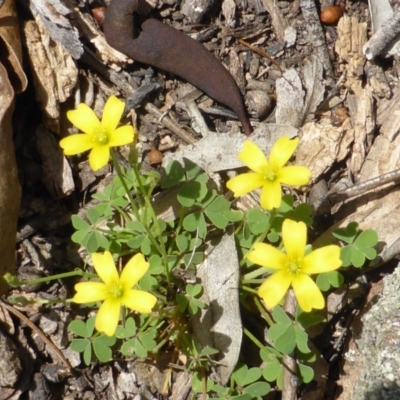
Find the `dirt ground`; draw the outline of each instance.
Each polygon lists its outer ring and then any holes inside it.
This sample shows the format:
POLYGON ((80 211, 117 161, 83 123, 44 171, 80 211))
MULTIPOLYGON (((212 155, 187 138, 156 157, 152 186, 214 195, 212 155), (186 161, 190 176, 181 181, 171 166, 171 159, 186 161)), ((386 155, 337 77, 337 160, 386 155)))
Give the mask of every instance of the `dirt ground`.
MULTIPOLYGON (((17 275, 22 280, 69 271, 85 262, 86 253, 71 241, 71 214, 84 216, 94 193, 98 192, 112 179, 113 171, 109 165, 94 173, 89 167, 86 155, 65 159, 57 142, 72 130, 65 113, 83 101, 100 114, 106 99, 113 94, 126 101, 128 116, 138 131, 138 148, 145 170, 159 169, 162 160, 192 145, 191 152, 196 153, 196 144, 205 136, 211 137, 208 148, 216 148, 222 158, 230 156, 229 150, 218 139, 229 132, 243 132, 243 127, 233 111, 178 76, 133 60, 108 46, 102 31, 102 13, 108 2, 85 0, 16 0, 18 17, 16 25, 21 34, 22 64, 10 66, 17 76, 26 75, 27 88, 15 95, 15 108, 12 121, 19 179, 22 190, 17 237, 17 275)), ((323 181, 330 193, 343 189, 336 185, 345 179, 352 185, 398 169, 398 55, 366 60, 362 48, 372 35, 371 12, 367 1, 339 1, 321 25, 319 12, 334 3, 329 1, 215 0, 174 1, 151 0, 152 17, 201 42, 230 72, 243 95, 253 130, 271 132, 279 127, 302 138, 295 163, 308 166, 313 172, 313 183, 304 195, 317 211, 322 196, 316 189, 323 181)), ((78 354, 67 348, 71 334, 67 327, 72 318, 85 312, 72 304, 10 306, 5 299, 0 310, 0 346, 14 349, 6 367, 16 384, 1 389, 0 399, 190 399, 190 379, 177 369, 172 372, 167 394, 164 387, 168 369, 168 351, 156 362, 121 358, 105 364, 95 362, 86 368, 78 354)), ((318 211, 314 237, 317 243, 324 240, 323 233, 341 222, 358 221, 362 229, 371 228, 377 230, 383 251, 379 264, 366 272, 356 291, 347 292, 346 302, 337 294, 328 301, 329 321, 325 330, 314 334, 314 345, 325 360, 320 364, 327 380, 319 388, 301 387, 300 399, 347 399, 349 382, 344 383, 345 354, 353 344, 353 334, 360 329, 360 317, 383 289, 381 279, 395 268, 397 229, 397 194, 390 183, 381 191, 358 195, 357 199, 318 211)), ((73 295, 73 280, 62 280, 9 291, 7 295, 23 294, 27 299, 67 299, 73 295)), ((349 287, 356 283, 357 275, 348 273, 349 287)), ((199 147, 200 160, 208 150, 199 147)), ((279 391, 264 398, 280 398, 279 391)))

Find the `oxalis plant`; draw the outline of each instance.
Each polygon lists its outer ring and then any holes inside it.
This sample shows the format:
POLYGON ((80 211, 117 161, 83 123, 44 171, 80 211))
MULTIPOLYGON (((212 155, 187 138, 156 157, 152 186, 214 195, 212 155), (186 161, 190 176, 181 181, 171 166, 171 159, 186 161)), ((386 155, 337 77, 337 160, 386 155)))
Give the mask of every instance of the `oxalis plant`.
MULTIPOLYGON (((80 104, 77 109, 68 112, 67 117, 82 132, 62 139, 60 145, 67 156, 89 151, 89 164, 94 171, 104 167, 111 157, 116 173, 115 180, 95 196, 99 203, 87 211, 87 219, 72 215, 72 223, 75 230, 71 240, 85 248, 90 255, 91 263, 81 269, 32 281, 21 282, 15 276, 7 275, 6 280, 13 286, 80 276, 73 297, 67 301, 87 309, 87 319, 80 318, 70 321, 69 328, 73 335, 70 347, 81 354, 86 366, 96 359, 105 363, 117 357, 155 358, 164 349, 173 350, 172 363, 193 374, 192 385, 194 392, 220 399, 261 399, 272 390, 287 390, 287 374, 296 375, 299 383, 309 383, 314 377, 313 363, 317 357, 310 349, 306 328, 326 321, 317 311, 325 308, 324 291, 342 286, 344 279, 338 269, 351 266, 362 267, 366 261, 376 258, 377 232, 369 230, 360 233, 355 223, 334 232, 336 242, 314 250, 307 242, 307 226, 312 223, 310 207, 306 204, 295 204, 292 196, 282 195, 282 186, 306 185, 309 181, 311 173, 307 167, 286 165, 297 148, 298 140, 282 137, 274 144, 268 158, 252 141, 246 141, 238 157, 250 171, 230 179, 225 185, 238 197, 260 188, 260 206, 243 212, 235 209, 234 204, 217 191, 206 173, 190 160, 184 160, 184 165, 174 161, 165 168, 163 179, 158 172, 142 172, 133 147, 131 147, 130 168, 124 168, 118 162, 113 147, 135 143, 135 132, 131 125, 118 126, 126 105, 113 95, 106 102, 101 122, 88 106, 80 104), (207 306, 201 299, 203 287, 196 277, 196 267, 205 260, 205 242, 210 234, 222 236, 227 226, 234 226, 241 278, 238 288, 243 309, 258 315, 266 333, 263 338, 244 325, 243 332, 259 352, 258 364, 242 355, 226 386, 219 384, 211 372, 218 363, 219 349, 201 346, 192 331, 190 319, 207 306), (166 189, 175 188, 180 208, 178 218, 164 221, 154 211, 152 198, 155 187, 166 189)), ((8 299, 24 303, 22 297, 8 299)))

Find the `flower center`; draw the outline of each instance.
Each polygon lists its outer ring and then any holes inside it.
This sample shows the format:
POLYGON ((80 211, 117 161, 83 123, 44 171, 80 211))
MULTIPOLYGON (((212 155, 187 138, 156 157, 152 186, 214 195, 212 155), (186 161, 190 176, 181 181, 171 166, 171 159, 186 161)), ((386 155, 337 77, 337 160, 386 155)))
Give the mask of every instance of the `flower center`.
POLYGON ((267 167, 264 172, 264 179, 268 181, 273 182, 276 180, 277 176, 277 174, 273 168, 269 167, 267 167))
POLYGON ((123 286, 118 283, 114 283, 109 286, 109 289, 108 289, 111 296, 116 299, 121 299, 119 298, 123 297, 124 291, 123 286))
POLYGON ((302 269, 301 260, 299 259, 291 259, 287 262, 286 266, 287 270, 290 274, 296 274, 301 273, 302 269))
POLYGON ((101 145, 107 145, 109 141, 109 138, 107 133, 105 129, 103 128, 99 128, 94 134, 94 141, 101 145))

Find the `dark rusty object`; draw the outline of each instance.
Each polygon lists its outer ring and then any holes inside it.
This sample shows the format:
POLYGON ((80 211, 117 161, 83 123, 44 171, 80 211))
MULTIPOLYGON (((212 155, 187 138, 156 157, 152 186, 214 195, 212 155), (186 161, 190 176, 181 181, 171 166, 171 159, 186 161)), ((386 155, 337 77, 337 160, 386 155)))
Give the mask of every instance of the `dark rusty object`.
POLYGON ((112 0, 106 14, 103 26, 106 39, 111 46, 135 60, 174 74, 186 80, 203 91, 212 98, 232 109, 237 114, 246 135, 250 135, 252 131, 240 91, 234 79, 218 60, 203 45, 179 31, 154 19, 146 19, 141 25, 139 30, 133 23, 134 13, 143 14, 147 7, 145 0, 112 0), (136 39, 135 32, 140 32, 136 39))

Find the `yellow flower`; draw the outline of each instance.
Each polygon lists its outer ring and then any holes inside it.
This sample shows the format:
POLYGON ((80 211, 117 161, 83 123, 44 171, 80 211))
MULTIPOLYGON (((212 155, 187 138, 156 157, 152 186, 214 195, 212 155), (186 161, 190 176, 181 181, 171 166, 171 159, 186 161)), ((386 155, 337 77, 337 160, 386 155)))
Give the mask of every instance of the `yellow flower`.
POLYGON ((267 210, 280 207, 282 196, 281 184, 292 185, 303 185, 308 183, 310 178, 311 172, 308 168, 300 166, 288 166, 284 167, 293 154, 298 145, 299 140, 298 138, 291 140, 286 137, 280 137, 275 143, 271 151, 269 159, 267 159, 260 148, 249 140, 245 142, 243 150, 238 154, 238 158, 253 172, 241 174, 231 179, 227 182, 227 188, 234 192, 234 196, 238 197, 250 192, 258 188, 262 188, 260 199, 261 206, 267 210))
POLYGON ((109 159, 110 153, 110 148, 127 144, 133 142, 134 136, 134 130, 132 126, 125 125, 118 128, 117 127, 124 111, 125 103, 112 95, 107 101, 105 105, 101 122, 99 120, 93 110, 85 104, 81 103, 76 110, 72 110, 67 113, 67 117, 74 125, 80 129, 83 133, 72 135, 61 140, 60 143, 65 155, 75 155, 91 149, 89 157, 89 164, 94 171, 98 170, 106 165, 109 159))
POLYGON ((105 251, 104 254, 98 253, 94 253, 92 256, 94 267, 102 282, 82 282, 75 285, 76 294, 71 301, 81 304, 100 301, 104 301, 97 314, 95 321, 95 326, 98 331, 103 332, 109 336, 113 336, 116 330, 120 316, 121 304, 140 313, 150 313, 157 300, 155 296, 144 291, 131 289, 145 274, 149 268, 149 264, 140 253, 132 257, 123 270, 119 277, 111 252, 105 251))
POLYGON ((305 255, 307 236, 307 230, 306 225, 302 222, 296 222, 288 219, 284 221, 282 228, 282 236, 285 252, 283 252, 270 245, 263 243, 255 243, 252 250, 248 255, 248 259, 254 263, 277 271, 270 275, 260 287, 257 294, 263 299, 268 308, 272 308, 279 303, 286 293, 290 286, 292 286, 299 305, 303 311, 308 312, 313 308, 318 309, 322 309, 325 304, 324 298, 316 284, 308 275, 332 271, 338 269, 342 263, 340 257, 340 250, 339 246, 333 245, 326 246, 313 251, 307 255, 305 255))

